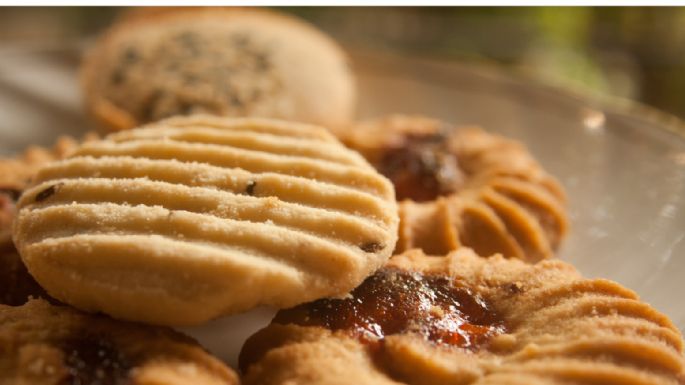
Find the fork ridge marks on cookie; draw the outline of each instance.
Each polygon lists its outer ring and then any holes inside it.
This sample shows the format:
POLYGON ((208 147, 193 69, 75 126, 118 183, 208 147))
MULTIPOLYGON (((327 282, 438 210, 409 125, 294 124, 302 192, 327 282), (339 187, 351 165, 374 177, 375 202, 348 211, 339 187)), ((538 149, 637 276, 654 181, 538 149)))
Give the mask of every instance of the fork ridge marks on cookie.
POLYGON ((461 246, 473 248, 480 255, 499 253, 533 262, 553 256, 568 228, 564 191, 555 179, 543 169, 521 143, 472 127, 455 128, 435 119, 418 116, 393 115, 380 119, 360 123, 338 134, 347 145, 361 152, 375 167, 395 184, 400 205, 400 225, 397 252, 419 247, 429 254, 442 255, 461 246))
POLYGON ((84 310, 102 311, 117 317, 162 324, 194 324, 227 313, 243 311, 260 304, 288 306, 325 296, 344 295, 389 258, 396 242, 398 221, 393 186, 358 154, 345 148, 323 128, 263 119, 235 119, 195 116, 165 120, 140 129, 113 134, 104 140, 83 144, 70 158, 47 165, 36 174, 36 184, 22 195, 13 238, 32 275, 55 297, 84 310))
POLYGON ((668 318, 640 300, 634 292, 608 280, 583 278, 572 266, 557 260, 543 261, 534 265, 498 256, 482 258, 465 247, 444 257, 428 257, 416 249, 393 257, 372 281, 388 286, 369 293, 353 293, 351 297, 335 301, 344 303, 322 307, 319 301, 279 312, 272 324, 250 338, 241 352, 241 366, 244 371, 243 383, 265 385, 289 383, 306 384, 467 384, 471 385, 502 384, 682 384, 685 380, 685 364, 682 335, 668 318), (384 312, 376 312, 369 302, 377 294, 411 299, 435 289, 435 281, 454 282, 447 299, 470 294, 479 305, 475 307, 464 306, 468 301, 445 307, 444 288, 414 303, 417 309, 396 309, 392 317, 387 317, 388 305, 383 301, 384 312), (395 280, 381 280, 389 271, 411 276, 411 287, 423 286, 406 293, 407 288, 395 280), (360 334, 360 321, 375 321, 370 333, 360 334), (398 318, 413 317, 406 328, 397 328, 398 318), (464 344, 475 337, 482 339, 480 345, 464 344), (453 332, 464 338, 443 338, 453 332), (368 341, 369 337, 383 339, 371 345, 368 341), (483 329, 494 332, 483 338, 483 329))
MULTIPOLYGON (((20 305, 24 303, 31 297, 39 297, 48 298, 45 292, 35 281, 27 271, 15 249, 11 237, 11 227, 14 219, 16 202, 39 168, 52 161, 62 159, 67 156, 78 147, 79 141, 67 136, 61 136, 51 148, 35 146, 30 146, 17 156, 0 159, 0 283, 0 304, 15 305, 20 305)), ((85 135, 80 141, 87 141, 96 140, 97 135, 91 132, 85 135)))

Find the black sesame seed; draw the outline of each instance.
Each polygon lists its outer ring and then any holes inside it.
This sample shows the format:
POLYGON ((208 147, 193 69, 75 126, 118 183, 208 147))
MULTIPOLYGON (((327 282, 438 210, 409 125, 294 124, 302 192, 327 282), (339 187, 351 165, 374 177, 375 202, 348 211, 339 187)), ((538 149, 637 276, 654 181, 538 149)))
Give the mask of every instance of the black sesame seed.
POLYGON ((245 192, 247 193, 245 194, 252 196, 254 195, 254 191, 257 184, 257 183, 258 182, 250 180, 252 181, 248 181, 245 192))
POLYGON ((386 247, 382 244, 377 242, 368 242, 366 243, 361 245, 360 247, 364 252, 371 253, 375 253, 384 249, 386 247))
POLYGON ((35 198, 35 202, 40 202, 45 200, 56 193, 59 188, 63 183, 59 183, 48 187, 37 194, 35 198))

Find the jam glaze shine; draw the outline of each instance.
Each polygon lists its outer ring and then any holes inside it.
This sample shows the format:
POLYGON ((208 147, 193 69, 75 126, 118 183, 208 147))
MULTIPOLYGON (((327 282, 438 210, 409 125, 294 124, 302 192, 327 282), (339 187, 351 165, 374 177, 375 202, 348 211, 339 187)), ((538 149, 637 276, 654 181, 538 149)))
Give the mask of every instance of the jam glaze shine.
POLYGON ((423 275, 419 273, 386 268, 369 277, 347 297, 342 299, 322 299, 279 312, 273 322, 281 324, 295 324, 303 326, 321 326, 335 331, 342 330, 357 338, 362 342, 373 346, 379 344, 388 336, 398 334, 415 334, 436 345, 462 348, 474 351, 487 344, 491 338, 506 331, 501 317, 481 297, 465 287, 461 287, 450 277, 435 275, 423 275))
POLYGON ((405 137, 400 146, 396 146, 385 149, 379 162, 374 165, 382 174, 390 179, 395 187, 397 200, 410 199, 419 202, 429 201, 455 192, 462 186, 464 177, 458 163, 457 158, 449 149, 446 129, 432 134, 409 134, 405 137))

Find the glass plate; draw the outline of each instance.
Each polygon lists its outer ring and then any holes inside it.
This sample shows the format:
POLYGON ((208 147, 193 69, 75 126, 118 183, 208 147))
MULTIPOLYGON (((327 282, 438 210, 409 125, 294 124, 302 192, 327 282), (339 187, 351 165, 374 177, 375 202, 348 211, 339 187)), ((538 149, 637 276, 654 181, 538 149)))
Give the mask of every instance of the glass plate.
MULTIPOLYGON (((351 59, 358 74, 360 90, 359 117, 366 118, 396 112, 426 114, 457 124, 476 125, 522 141, 551 173, 558 177, 567 190, 572 221, 571 232, 561 251, 561 258, 573 264, 587 277, 603 277, 615 280, 636 291, 643 299, 670 316, 681 330, 685 329, 685 304, 680 297, 684 292, 681 277, 685 271, 685 131, 679 120, 634 103, 588 97, 540 84, 487 66, 452 63, 372 53, 354 53, 351 59)), ((0 153, 16 153, 29 144, 49 145, 60 134, 80 135, 92 127, 81 111, 77 82, 78 49, 51 48, 27 49, 0 48, 0 153)), ((197 338, 209 349, 234 366, 243 339, 270 321, 274 309, 259 309, 246 314, 220 319, 203 326, 183 329, 197 338)))

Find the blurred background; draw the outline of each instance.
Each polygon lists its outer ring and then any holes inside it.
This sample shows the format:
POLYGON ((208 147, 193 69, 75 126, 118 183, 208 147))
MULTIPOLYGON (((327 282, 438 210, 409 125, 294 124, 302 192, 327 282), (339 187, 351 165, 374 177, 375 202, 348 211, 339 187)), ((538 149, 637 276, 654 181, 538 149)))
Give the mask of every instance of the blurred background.
MULTIPOLYGON (((685 88, 685 8, 659 7, 394 7, 387 8, 368 7, 287 7, 280 9, 307 19, 335 37, 350 49, 389 51, 440 59, 496 63, 552 83, 602 94, 634 99, 685 118, 685 98, 681 96, 685 88)), ((106 7, 14 8, 7 7, 0 9, 0 47, 32 46, 43 47, 77 44, 94 36, 111 22, 123 8, 106 7)))

